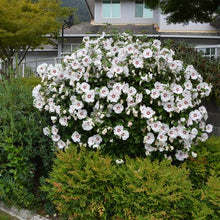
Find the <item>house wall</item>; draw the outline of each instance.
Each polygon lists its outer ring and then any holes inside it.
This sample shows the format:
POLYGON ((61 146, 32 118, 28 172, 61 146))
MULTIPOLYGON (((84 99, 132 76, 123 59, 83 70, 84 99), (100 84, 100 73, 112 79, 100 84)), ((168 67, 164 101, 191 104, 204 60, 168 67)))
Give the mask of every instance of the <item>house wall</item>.
POLYGON ((157 25, 159 28, 160 22, 160 18, 161 16, 160 11, 161 10, 157 9, 153 11, 153 23, 157 25))
POLYGON ((71 54, 72 50, 73 50, 82 43, 82 37, 77 37, 73 38, 65 38, 63 44, 64 42, 63 48, 63 52, 62 49, 61 39, 59 40, 58 49, 58 57, 62 57, 60 56, 67 54, 71 54))
POLYGON ((95 4, 95 8, 94 23, 97 24, 107 23, 116 24, 153 24, 153 18, 135 18, 135 1, 129 0, 121 0, 121 18, 102 18, 102 0, 96 0, 95 4))
POLYGON ((159 31, 193 31, 216 31, 216 28, 212 26, 208 23, 200 24, 202 23, 197 23, 189 22, 189 24, 188 25, 178 24, 167 24, 166 17, 166 16, 159 13, 159 9, 157 13, 161 15, 160 16, 160 18, 156 21, 156 19, 154 20, 159 23, 155 23, 159 26, 159 31))
POLYGON ((135 1, 133 0, 121 0, 121 18, 103 18, 102 15, 102 0, 96 0, 95 3, 94 23, 97 24, 107 23, 114 24, 155 24, 159 27, 159 31, 165 31, 163 32, 170 31, 205 31, 216 31, 216 28, 212 26, 208 23, 200 24, 202 23, 195 23, 191 22, 190 21, 188 25, 178 24, 167 24, 166 17, 167 16, 161 14, 159 9, 154 10, 153 13, 153 18, 135 18, 135 1))

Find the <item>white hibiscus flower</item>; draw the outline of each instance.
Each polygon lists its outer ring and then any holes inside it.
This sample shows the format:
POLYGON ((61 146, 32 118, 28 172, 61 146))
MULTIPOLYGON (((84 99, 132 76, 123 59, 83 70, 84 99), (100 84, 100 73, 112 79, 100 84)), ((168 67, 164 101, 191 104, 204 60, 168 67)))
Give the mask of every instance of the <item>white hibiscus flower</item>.
POLYGON ((67 146, 66 145, 64 141, 60 140, 57 142, 57 147, 62 150, 63 149, 67 146))
POLYGON ((83 130, 88 131, 92 130, 94 125, 93 121, 91 120, 93 119, 86 119, 88 120, 85 120, 82 122, 82 126, 83 130))
POLYGON ((93 103, 95 100, 95 91, 93 90, 90 90, 86 91, 86 92, 84 96, 84 101, 88 103, 93 103))
POLYGON ((181 151, 183 150, 178 150, 175 155, 176 159, 180 161, 184 161, 187 157, 188 159, 188 153, 186 152, 181 151))
POLYGON ((135 68, 143 68, 143 59, 139 58, 135 58, 132 60, 132 64, 133 64, 135 68))
POLYGON ((159 142, 165 143, 167 140, 167 136, 162 132, 158 134, 157 139, 159 142))
POLYGON ((122 140, 127 140, 129 137, 129 132, 127 130, 123 130, 121 136, 122 140))
POLYGON ((80 89, 84 92, 86 92, 90 90, 90 85, 88 83, 84 82, 80 84, 80 89))
POLYGON ((74 143, 75 142, 80 142, 81 136, 77 131, 74 131, 72 135, 71 136, 71 137, 74 143))
POLYGON ((102 87, 100 90, 99 94, 100 98, 104 98, 104 97, 108 96, 109 92, 109 89, 106 87, 102 87))
POLYGON ((155 113, 155 111, 153 111, 150 107, 146 107, 145 105, 141 106, 140 105, 140 110, 143 118, 148 118, 148 119, 152 117, 155 113))
POLYGON ((115 90, 111 90, 108 95, 107 97, 108 101, 113 102, 117 102, 118 101, 120 97, 120 93, 119 92, 115 90))
POLYGON ((116 114, 120 114, 124 109, 124 106, 122 104, 118 103, 117 105, 116 103, 113 107, 113 109, 116 114))
POLYGON ((172 102, 164 102, 166 103, 162 103, 164 110, 168 112, 173 112, 174 110, 174 103, 172 102))
POLYGON ((207 133, 211 133, 213 130, 213 126, 211 124, 207 124, 206 127, 206 131, 207 133))
POLYGON ((115 126, 114 130, 114 134, 117 136, 121 137, 122 134, 124 130, 124 127, 122 125, 119 125, 115 126))
POLYGON ((62 126, 66 126, 67 128, 68 124, 68 119, 65 115, 64 117, 60 117, 59 122, 62 126))
POLYGON ((152 144, 154 142, 155 138, 153 133, 148 133, 144 138, 144 139, 143 143, 151 145, 149 144, 152 144))
POLYGON ((79 120, 86 118, 87 116, 87 111, 84 109, 80 109, 79 111, 78 109, 77 115, 78 119, 81 119, 79 120))
POLYGON ((71 66, 73 70, 77 70, 80 66, 80 62, 79 64, 78 60, 75 60, 71 62, 71 66))
POLYGON ((160 96, 160 94, 159 90, 156 89, 152 89, 151 92, 151 96, 150 94, 151 98, 156 99, 160 96))
POLYGON ((148 48, 144 50, 143 53, 143 57, 147 59, 147 58, 151 58, 153 54, 152 50, 149 48, 148 48))

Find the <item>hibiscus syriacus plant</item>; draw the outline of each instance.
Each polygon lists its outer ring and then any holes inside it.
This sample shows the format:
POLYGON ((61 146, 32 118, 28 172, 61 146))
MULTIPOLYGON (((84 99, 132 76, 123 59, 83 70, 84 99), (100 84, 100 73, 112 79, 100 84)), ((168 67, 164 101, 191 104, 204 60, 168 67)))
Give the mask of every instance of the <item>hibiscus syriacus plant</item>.
POLYGON ((191 146, 199 141, 205 141, 212 130, 212 125, 206 125, 207 113, 205 106, 200 106, 202 98, 208 96, 212 86, 204 82, 202 77, 191 64, 186 66, 181 60, 174 60, 174 51, 161 46, 161 41, 154 39, 139 38, 125 33, 120 35, 107 36, 103 34, 98 38, 85 37, 80 48, 70 55, 65 57, 62 64, 52 65, 43 64, 38 67, 38 73, 42 79, 42 84, 35 87, 33 91, 34 106, 41 111, 48 111, 52 123, 43 129, 44 134, 50 136, 57 147, 61 149, 67 148, 70 143, 86 146, 90 148, 100 148, 103 152, 119 156, 126 154, 135 156, 146 155, 155 155, 159 157, 163 156, 167 158, 182 161, 191 154, 195 158, 197 153, 191 152, 191 146))

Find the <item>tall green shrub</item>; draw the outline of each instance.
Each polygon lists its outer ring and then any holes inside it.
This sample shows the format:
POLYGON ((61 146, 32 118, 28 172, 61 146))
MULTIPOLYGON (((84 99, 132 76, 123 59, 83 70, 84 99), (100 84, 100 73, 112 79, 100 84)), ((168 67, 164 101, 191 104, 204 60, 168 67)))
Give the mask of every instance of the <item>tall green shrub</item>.
POLYGON ((39 83, 39 79, 11 79, 10 82, 3 79, 0 85, 0 168, 0 199, 6 202, 28 208, 36 207, 36 204, 39 200, 38 193, 39 180, 41 176, 46 176, 52 165, 52 161, 54 157, 54 148, 52 142, 42 134, 42 129, 47 123, 47 117, 40 112, 35 110, 32 105, 32 90, 36 83, 39 83))

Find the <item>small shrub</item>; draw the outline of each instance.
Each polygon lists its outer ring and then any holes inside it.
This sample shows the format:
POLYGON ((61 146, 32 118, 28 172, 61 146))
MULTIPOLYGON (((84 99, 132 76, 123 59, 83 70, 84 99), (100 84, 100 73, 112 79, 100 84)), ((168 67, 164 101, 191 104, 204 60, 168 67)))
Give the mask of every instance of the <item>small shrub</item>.
POLYGON ((184 168, 179 168, 172 166, 168 160, 160 162, 156 161, 152 163, 149 158, 142 159, 125 157, 126 164, 117 164, 108 156, 101 155, 99 151, 96 152, 83 148, 78 149, 74 146, 70 146, 66 153, 60 152, 54 166, 49 178, 43 188, 49 195, 49 199, 53 202, 60 213, 70 219, 191 219, 193 208, 193 198, 192 185, 188 178, 188 171, 184 168))
POLYGON ((208 179, 213 173, 217 174, 220 170, 220 165, 219 161, 220 155, 220 137, 211 136, 213 137, 209 138, 206 142, 200 142, 198 146, 194 146, 193 148, 197 153, 198 151, 198 156, 196 159, 191 157, 190 158, 187 162, 187 167, 190 171, 190 179, 196 188, 200 188, 206 183, 208 179))

